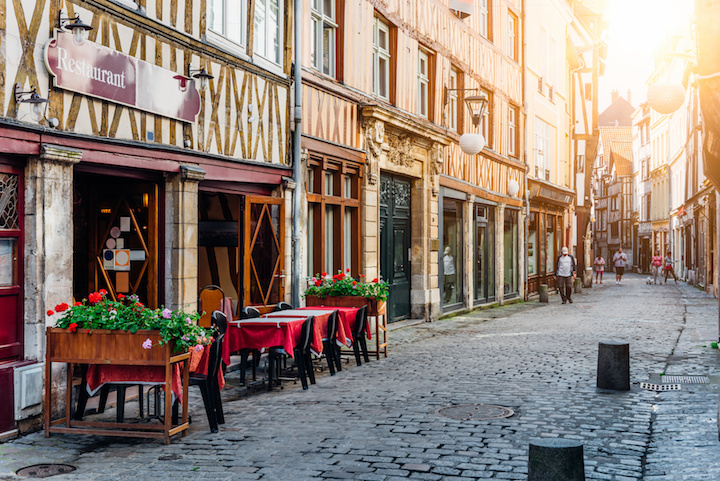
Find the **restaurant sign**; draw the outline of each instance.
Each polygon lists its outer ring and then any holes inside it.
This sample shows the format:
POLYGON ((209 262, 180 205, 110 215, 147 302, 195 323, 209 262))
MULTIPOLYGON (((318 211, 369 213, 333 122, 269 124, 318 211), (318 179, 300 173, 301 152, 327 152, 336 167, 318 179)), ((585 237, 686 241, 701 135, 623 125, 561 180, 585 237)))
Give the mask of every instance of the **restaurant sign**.
POLYGON ((54 86, 61 88, 185 122, 195 122, 200 109, 200 97, 192 79, 93 42, 86 41, 81 45, 74 44, 72 34, 56 30, 55 38, 50 39, 45 48, 45 65, 54 78, 54 86))

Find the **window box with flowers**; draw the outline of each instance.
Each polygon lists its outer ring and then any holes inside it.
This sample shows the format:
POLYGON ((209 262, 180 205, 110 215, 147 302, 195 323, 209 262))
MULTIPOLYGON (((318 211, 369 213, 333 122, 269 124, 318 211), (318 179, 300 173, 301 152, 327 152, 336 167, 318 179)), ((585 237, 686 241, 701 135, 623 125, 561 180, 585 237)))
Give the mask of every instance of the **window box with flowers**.
POLYGON ((350 268, 345 273, 341 272, 331 277, 324 273, 308 279, 308 286, 304 294, 307 306, 360 307, 368 305, 367 316, 375 318, 376 349, 374 354, 379 360, 381 351, 387 358, 387 348, 386 303, 388 298, 389 288, 388 283, 376 278, 369 282, 365 282, 365 276, 360 274, 357 280, 350 275, 350 268))
MULTIPOLYGON (((47 316, 58 317, 55 327, 48 327, 46 333, 46 381, 44 418, 46 437, 52 432, 77 432, 78 428, 90 427, 82 431, 91 434, 114 435, 110 429, 94 429, 93 423, 71 420, 71 389, 66 389, 66 419, 51 422, 52 400, 52 362, 68 363, 68 387, 72 384, 72 364, 113 364, 127 366, 153 366, 165 368, 166 393, 170 391, 174 364, 189 360, 191 348, 199 351, 212 342, 212 332, 197 325, 199 314, 167 309, 150 309, 139 302, 137 296, 118 296, 118 300, 108 299, 105 289, 90 294, 88 298, 71 306, 64 302, 47 311, 47 316), (65 427, 56 427, 61 422, 65 422, 65 427)), ((165 428, 159 432, 157 427, 147 428, 147 437, 164 437, 169 444, 169 435, 187 430, 187 361, 182 372, 183 397, 183 421, 177 426, 170 426, 170 416, 166 416, 165 428)), ((115 435, 123 435, 123 431, 117 431, 115 435)), ((171 399, 167 396, 168 409, 171 399)))

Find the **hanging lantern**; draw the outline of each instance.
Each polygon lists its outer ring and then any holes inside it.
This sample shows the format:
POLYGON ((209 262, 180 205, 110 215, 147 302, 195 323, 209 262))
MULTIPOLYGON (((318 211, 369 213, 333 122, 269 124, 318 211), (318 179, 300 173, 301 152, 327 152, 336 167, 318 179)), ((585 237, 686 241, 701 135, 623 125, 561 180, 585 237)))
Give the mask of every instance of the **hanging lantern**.
POLYGON ((460 137, 459 142, 460 147, 463 152, 469 155, 475 155, 482 151, 485 146, 485 140, 482 134, 474 133, 465 133, 460 137))
POLYGON ((661 114, 669 114, 675 112, 683 105, 685 98, 685 89, 682 84, 654 84, 649 86, 647 96, 648 104, 652 109, 661 114))
POLYGON ((520 187, 518 181, 514 179, 511 179, 508 184, 508 195, 511 197, 515 197, 518 195, 520 187))

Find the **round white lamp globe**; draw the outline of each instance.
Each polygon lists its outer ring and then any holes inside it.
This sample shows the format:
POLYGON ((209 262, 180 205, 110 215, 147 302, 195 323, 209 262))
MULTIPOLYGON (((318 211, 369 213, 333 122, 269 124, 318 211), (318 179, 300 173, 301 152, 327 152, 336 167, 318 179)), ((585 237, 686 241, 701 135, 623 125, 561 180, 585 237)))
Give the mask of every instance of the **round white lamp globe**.
POLYGON ((682 84, 654 84, 649 86, 647 95, 648 101, 648 105, 654 110, 662 114, 669 114, 676 111, 683 105, 685 98, 685 89, 682 84))
POLYGON ((459 142, 460 147, 463 152, 469 155, 475 155, 482 151, 485 146, 485 141, 484 137, 480 134, 470 133, 465 133, 460 137, 459 142))
POLYGON ((509 181, 508 186, 508 195, 512 197, 516 197, 518 195, 520 187, 518 182, 513 179, 509 181))

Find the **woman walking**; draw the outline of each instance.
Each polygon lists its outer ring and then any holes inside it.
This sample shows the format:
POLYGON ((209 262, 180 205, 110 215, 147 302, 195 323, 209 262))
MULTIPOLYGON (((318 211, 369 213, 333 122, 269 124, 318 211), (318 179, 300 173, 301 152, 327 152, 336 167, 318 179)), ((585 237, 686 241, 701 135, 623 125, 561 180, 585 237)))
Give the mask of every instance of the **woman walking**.
POLYGON ((599 278, 599 283, 603 285, 603 277, 605 262, 604 258, 598 252, 598 254, 594 261, 595 277, 595 283, 597 284, 599 278))
POLYGON ((654 280, 654 284, 658 284, 658 278, 662 276, 662 271, 663 259, 658 250, 656 250, 651 262, 651 269, 653 273, 654 280))
POLYGON ((675 281, 675 283, 677 283, 677 279, 674 271, 673 264, 674 263, 671 257, 671 253, 669 250, 666 254, 664 261, 665 265, 664 270, 665 268, 665 278, 664 283, 667 283, 667 279, 669 274, 672 274, 673 278, 675 281))

